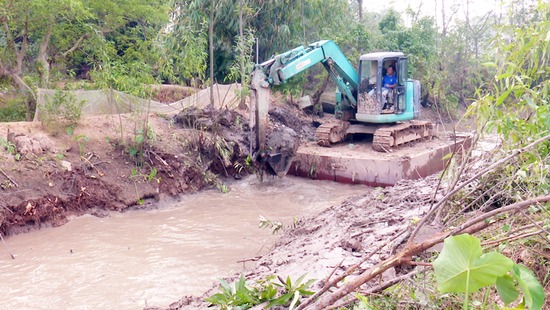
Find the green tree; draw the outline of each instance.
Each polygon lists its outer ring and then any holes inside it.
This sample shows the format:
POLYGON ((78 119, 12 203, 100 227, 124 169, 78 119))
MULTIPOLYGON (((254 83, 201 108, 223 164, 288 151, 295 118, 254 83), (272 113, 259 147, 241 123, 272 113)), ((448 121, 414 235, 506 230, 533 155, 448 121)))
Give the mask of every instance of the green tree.
MULTIPOLYGON (((550 82, 548 78, 550 71, 550 63, 548 55, 550 51, 549 28, 550 4, 541 2, 532 13, 531 18, 520 27, 512 24, 500 25, 493 41, 495 59, 485 65, 495 69, 496 73, 491 82, 485 85, 486 90, 482 96, 471 109, 471 113, 479 113, 480 119, 480 124, 487 124, 486 128, 502 134, 507 147, 515 148, 548 133, 550 129, 550 82)), ((540 156, 545 154, 547 147, 538 150, 543 152, 540 156)), ((510 13, 511 21, 517 15, 510 13)))
POLYGON ((3 26, 0 36, 0 48, 2 57, 0 59, 0 78, 9 79, 15 88, 29 95, 28 108, 30 112, 37 97, 32 89, 36 86, 47 87, 50 81, 50 64, 60 62, 69 70, 84 63, 88 66, 99 68, 106 57, 126 63, 135 62, 134 67, 139 63, 150 71, 156 58, 148 51, 159 29, 168 21, 165 16, 167 12, 162 2, 151 0, 100 1, 96 0, 27 0, 23 1, 7 0, 0 0, 0 22, 3 26), (32 76, 38 76, 38 82, 30 83, 32 76))
POLYGON ((193 79, 203 80, 205 77, 206 64, 208 53, 206 52, 208 44, 206 33, 206 17, 203 13, 200 1, 186 1, 172 0, 170 3, 171 8, 170 13, 171 24, 163 30, 160 36, 159 49, 162 56, 160 59, 160 79, 173 83, 182 83, 186 82, 194 84, 193 79))
POLYGON ((0 0, 0 21, 3 27, 0 37, 4 44, 0 45, 2 57, 0 59, 0 78, 9 79, 15 88, 29 96, 31 100, 27 101, 29 111, 36 100, 36 96, 32 88, 24 78, 25 73, 32 70, 32 62, 37 64, 36 70, 40 77, 39 85, 46 86, 49 82, 48 48, 57 23, 74 20, 76 16, 86 16, 87 12, 80 2, 67 0, 45 1, 28 1, 0 0))

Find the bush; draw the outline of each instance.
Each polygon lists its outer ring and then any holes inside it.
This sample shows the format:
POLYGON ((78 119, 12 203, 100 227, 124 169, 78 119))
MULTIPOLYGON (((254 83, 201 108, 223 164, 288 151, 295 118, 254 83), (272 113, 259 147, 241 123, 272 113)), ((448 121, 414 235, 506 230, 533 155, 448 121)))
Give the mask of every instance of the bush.
POLYGON ((6 100, 4 104, 0 108, 0 122, 9 122, 26 121, 26 113, 27 109, 26 107, 25 98, 21 96, 17 97, 10 99, 6 100))
POLYGON ((82 112, 82 108, 84 104, 83 100, 78 101, 73 93, 62 91, 56 91, 52 97, 46 97, 45 103, 42 111, 40 111, 39 118, 43 126, 45 126, 47 130, 54 134, 62 132, 67 128, 76 126, 81 117, 82 112))

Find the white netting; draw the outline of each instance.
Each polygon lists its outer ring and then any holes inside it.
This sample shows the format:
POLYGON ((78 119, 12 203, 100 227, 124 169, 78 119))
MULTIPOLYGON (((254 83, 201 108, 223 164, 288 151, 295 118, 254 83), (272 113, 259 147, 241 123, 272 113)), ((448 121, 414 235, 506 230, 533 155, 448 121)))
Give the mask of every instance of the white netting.
MULTIPOLYGON (((77 102, 83 101, 82 115, 117 114, 136 112, 147 112, 169 114, 175 114, 190 106, 196 106, 202 108, 206 106, 210 103, 210 88, 206 88, 195 93, 184 99, 168 104, 141 98, 113 90, 87 90, 65 91, 72 93, 77 102)), ((240 89, 240 84, 234 84, 225 85, 214 84, 214 107, 234 107, 237 103, 235 91, 240 89)), ((34 121, 40 121, 40 116, 48 100, 53 100, 53 97, 58 90, 46 89, 39 89, 38 92, 36 112, 34 117, 34 121)))

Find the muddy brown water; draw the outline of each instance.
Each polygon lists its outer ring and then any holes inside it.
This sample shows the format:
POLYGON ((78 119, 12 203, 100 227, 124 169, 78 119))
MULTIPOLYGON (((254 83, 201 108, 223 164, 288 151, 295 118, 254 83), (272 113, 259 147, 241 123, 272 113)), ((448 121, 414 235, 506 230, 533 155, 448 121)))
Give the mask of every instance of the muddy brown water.
POLYGON ((224 194, 213 190, 182 197, 179 201, 162 205, 153 210, 128 212, 123 214, 115 213, 106 218, 85 216, 74 219, 62 227, 51 228, 6 238, 7 243, 17 259, 12 260, 4 247, 0 246, 0 309, 141 309, 145 306, 166 306, 184 296, 201 294, 220 278, 254 264, 237 262, 267 253, 279 236, 266 229, 259 229, 259 216, 288 225, 295 219, 313 215, 330 206, 339 204, 349 197, 369 191, 369 187, 347 185, 326 181, 314 181, 292 177, 271 179, 262 183, 252 175, 245 180, 230 184, 230 193, 224 194))

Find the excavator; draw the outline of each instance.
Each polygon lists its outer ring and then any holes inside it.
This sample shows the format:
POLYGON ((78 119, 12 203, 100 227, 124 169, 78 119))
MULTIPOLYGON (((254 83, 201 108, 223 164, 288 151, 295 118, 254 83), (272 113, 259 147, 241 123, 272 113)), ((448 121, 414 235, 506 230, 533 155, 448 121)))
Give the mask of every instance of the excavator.
POLYGON ((336 85, 334 120, 324 123, 316 129, 317 144, 327 147, 342 141, 352 134, 373 134, 372 148, 381 152, 390 152, 391 148, 412 141, 431 138, 433 134, 433 124, 428 121, 415 120, 420 116, 420 98, 421 86, 419 81, 408 78, 407 56, 400 52, 380 52, 365 54, 360 57, 357 71, 343 53, 336 43, 330 40, 322 40, 305 46, 301 46, 273 57, 269 60, 256 65, 252 73, 250 82, 251 96, 251 128, 255 128, 256 139, 254 149, 276 174, 285 174, 291 161, 285 156, 266 150, 266 136, 271 90, 272 86, 283 84, 291 78, 319 63, 323 65, 336 85), (396 79, 396 86, 390 91, 383 91, 382 81, 390 66, 395 69, 396 79))

